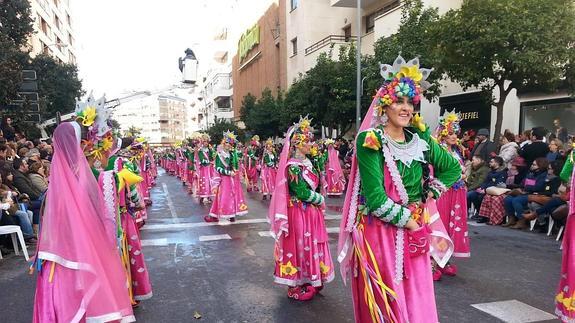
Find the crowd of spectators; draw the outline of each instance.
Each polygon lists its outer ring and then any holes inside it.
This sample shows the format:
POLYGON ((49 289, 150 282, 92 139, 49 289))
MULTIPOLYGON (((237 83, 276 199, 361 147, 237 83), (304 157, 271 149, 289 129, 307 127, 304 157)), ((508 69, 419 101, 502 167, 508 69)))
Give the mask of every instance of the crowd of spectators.
MULTIPOLYGON (((32 244, 36 243, 41 209, 48 183, 52 153, 51 140, 30 139, 21 131, 14 127, 10 117, 4 117, 0 125, 0 226, 7 225, 19 225, 27 243, 32 244)), ((2 235, 0 239, 0 247, 3 253, 9 252, 13 248, 9 235, 2 235)))
POLYGON ((562 127, 559 120, 554 120, 555 131, 548 131, 542 127, 535 127, 517 135, 507 131, 501 135, 498 145, 491 141, 489 131, 485 129, 479 129, 475 135, 473 131, 466 131, 461 138, 462 145, 468 150, 464 176, 468 191, 467 196, 467 205, 472 219, 480 223, 503 226, 515 229, 527 229, 533 221, 542 229, 547 230, 550 219, 557 223, 556 228, 564 224, 567 215, 569 183, 562 182, 560 175, 564 165, 573 148, 573 138, 569 138, 567 130, 562 127))

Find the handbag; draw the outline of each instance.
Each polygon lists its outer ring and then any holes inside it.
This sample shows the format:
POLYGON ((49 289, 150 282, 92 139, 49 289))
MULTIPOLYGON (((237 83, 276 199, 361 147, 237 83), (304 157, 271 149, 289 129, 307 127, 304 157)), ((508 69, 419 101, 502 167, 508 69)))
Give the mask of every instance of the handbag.
POLYGON ((496 186, 492 186, 487 188, 486 188, 485 192, 487 193, 485 194, 496 196, 502 195, 511 191, 510 189, 498 187, 496 186))

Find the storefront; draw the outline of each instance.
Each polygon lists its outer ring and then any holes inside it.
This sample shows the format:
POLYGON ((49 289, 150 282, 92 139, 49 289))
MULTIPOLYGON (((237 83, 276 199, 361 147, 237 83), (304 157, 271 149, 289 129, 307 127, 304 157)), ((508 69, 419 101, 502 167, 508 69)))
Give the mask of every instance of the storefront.
POLYGON ((479 92, 474 92, 472 93, 468 93, 456 95, 440 97, 439 102, 441 108, 440 115, 444 115, 445 111, 460 113, 462 120, 460 124, 462 131, 472 129, 476 131, 481 128, 490 129, 491 117, 491 106, 483 95, 479 92))
POLYGON ((521 131, 535 127, 543 127, 551 133, 555 132, 554 120, 559 119, 561 126, 567 129, 570 136, 575 135, 575 98, 566 97, 564 98, 523 102, 521 103, 520 124, 521 131))

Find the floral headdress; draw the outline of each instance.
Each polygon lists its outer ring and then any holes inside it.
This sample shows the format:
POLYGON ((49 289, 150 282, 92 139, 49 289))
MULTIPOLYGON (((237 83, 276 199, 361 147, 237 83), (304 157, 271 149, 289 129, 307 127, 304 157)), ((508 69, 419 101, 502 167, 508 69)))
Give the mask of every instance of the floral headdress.
POLYGON ((419 68, 419 59, 415 58, 407 62, 399 55, 392 65, 384 64, 380 64, 380 73, 384 80, 383 84, 376 93, 374 98, 378 100, 378 105, 374 112, 376 118, 384 117, 386 107, 394 103, 398 102, 401 98, 406 97, 414 104, 418 104, 421 100, 421 94, 431 85, 426 80, 433 69, 419 68))
POLYGON ((269 147, 273 147, 274 146, 274 142, 272 138, 268 138, 265 143, 265 146, 269 147))
POLYGON ((326 145, 331 145, 335 144, 335 140, 331 139, 333 138, 329 138, 325 140, 324 143, 326 145))
POLYGON ((76 117, 76 121, 81 125, 87 129, 86 137, 82 141, 82 146, 86 156, 91 156, 97 159, 107 156, 114 146, 114 138, 111 127, 108 123, 112 112, 105 107, 106 100, 104 96, 96 101, 91 93, 85 102, 77 101, 75 111, 76 117))
POLYGON ((236 135, 232 132, 228 130, 223 133, 223 136, 222 143, 228 143, 232 145, 236 145, 237 143, 237 139, 236 135))
POLYGON ((305 144, 313 141, 314 136, 313 132, 313 128, 311 126, 311 120, 307 117, 300 117, 299 122, 294 124, 293 128, 293 132, 290 139, 292 144, 296 147, 301 147, 305 144))
POLYGON ((446 111, 443 116, 440 117, 439 122, 435 135, 440 142, 442 138, 451 134, 459 135, 461 130, 460 125, 461 117, 459 113, 451 112, 446 111))
POLYGON ((252 136, 250 143, 250 145, 255 146, 259 146, 260 142, 260 137, 257 135, 253 135, 255 136, 252 136))
POLYGON ((208 144, 210 140, 211 139, 208 133, 201 133, 201 136, 202 140, 206 141, 208 144))

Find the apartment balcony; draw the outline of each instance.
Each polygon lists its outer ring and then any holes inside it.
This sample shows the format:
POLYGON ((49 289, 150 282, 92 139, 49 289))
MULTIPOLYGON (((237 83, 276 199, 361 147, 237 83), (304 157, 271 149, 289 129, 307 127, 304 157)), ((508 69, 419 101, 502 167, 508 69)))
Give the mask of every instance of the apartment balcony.
MULTIPOLYGON (((333 35, 329 35, 315 43, 305 49, 305 56, 309 55, 323 48, 327 47, 331 48, 339 44, 348 44, 356 40, 356 36, 333 35)), ((334 53, 338 53, 336 50, 334 53)))
POLYGON ((231 73, 219 73, 214 75, 210 82, 211 87, 209 95, 212 99, 217 101, 219 99, 231 97, 233 93, 231 75, 231 73))
MULTIPOLYGON (((331 6, 333 7, 337 7, 356 8, 357 6, 357 0, 331 0, 331 6)), ((362 0, 361 6, 363 10, 369 7, 375 3, 379 1, 377 0, 362 0)))

